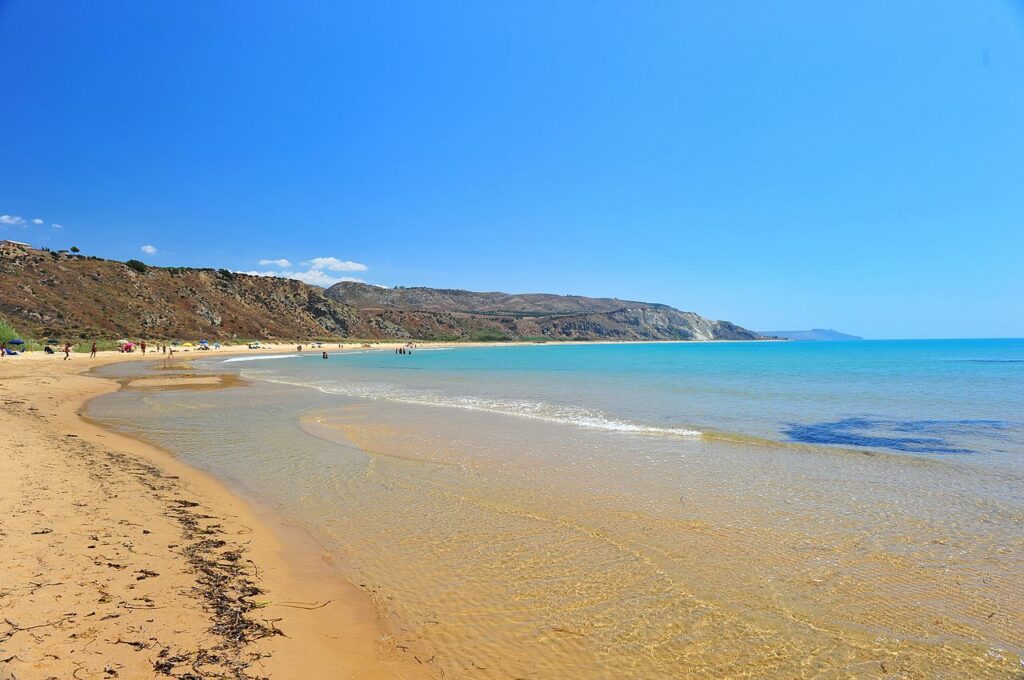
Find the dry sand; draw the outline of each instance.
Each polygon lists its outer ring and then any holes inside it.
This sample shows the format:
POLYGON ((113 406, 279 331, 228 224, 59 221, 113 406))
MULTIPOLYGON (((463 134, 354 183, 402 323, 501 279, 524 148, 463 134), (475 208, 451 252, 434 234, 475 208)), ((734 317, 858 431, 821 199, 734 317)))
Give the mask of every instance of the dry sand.
MULTIPOLYGON (((0 661, 0 678, 270 677, 275 678, 424 678, 416 662, 398 653, 380 625, 373 605, 358 588, 334 575, 313 542, 269 513, 257 510, 209 477, 148 444, 104 430, 78 416, 87 399, 119 388, 116 382, 83 375, 86 370, 105 363, 144 358, 107 352, 94 359, 77 353, 70 361, 40 353, 0 359, 0 661)), ((168 381, 153 379, 142 387, 168 387, 168 381)))

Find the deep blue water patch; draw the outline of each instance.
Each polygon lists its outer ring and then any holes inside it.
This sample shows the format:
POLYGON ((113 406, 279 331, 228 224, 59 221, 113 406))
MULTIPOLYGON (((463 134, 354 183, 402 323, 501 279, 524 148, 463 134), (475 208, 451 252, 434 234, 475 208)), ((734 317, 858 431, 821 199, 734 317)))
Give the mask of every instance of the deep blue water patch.
POLYGON ((784 431, 791 441, 806 443, 885 449, 910 453, 956 454, 975 453, 972 449, 957 444, 949 439, 999 436, 1000 432, 1008 427, 1007 423, 997 420, 974 419, 958 420, 899 420, 864 417, 852 417, 839 420, 808 424, 789 424, 784 431))

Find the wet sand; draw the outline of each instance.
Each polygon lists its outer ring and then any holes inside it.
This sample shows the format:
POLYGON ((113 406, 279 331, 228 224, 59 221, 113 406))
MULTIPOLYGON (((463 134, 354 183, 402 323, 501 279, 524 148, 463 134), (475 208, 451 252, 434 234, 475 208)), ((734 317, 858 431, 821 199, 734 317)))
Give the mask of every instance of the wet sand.
MULTIPOLYGON (((103 353, 95 359, 75 354, 71 361, 41 354, 0 359, 0 384, 5 404, 0 413, 0 518, 0 676, 21 678, 193 676, 188 677, 259 677, 416 678, 421 670, 398 654, 386 639, 373 604, 358 588, 337 577, 323 560, 315 543, 301 532, 234 495, 214 479, 148 444, 103 429, 78 416, 88 399, 118 389, 118 383, 82 374, 104 363, 144 359, 141 355, 103 353)), ((137 387, 165 388, 182 379, 152 380, 137 387)), ((189 380, 198 388, 216 387, 219 379, 189 380)))

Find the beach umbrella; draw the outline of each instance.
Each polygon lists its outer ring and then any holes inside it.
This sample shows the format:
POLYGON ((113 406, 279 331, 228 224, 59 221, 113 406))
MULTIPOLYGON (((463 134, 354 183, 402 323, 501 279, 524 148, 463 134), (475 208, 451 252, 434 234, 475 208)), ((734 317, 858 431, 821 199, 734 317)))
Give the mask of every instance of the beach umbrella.
POLYGON ((7 344, 16 345, 21 345, 25 344, 23 340, 19 339, 12 339, 14 340, 9 340, 7 344))
POLYGON ((181 346, 186 347, 194 347, 194 344, 190 342, 186 342, 181 346))
POLYGON ((200 340, 199 343, 201 345, 205 345, 209 344, 207 340, 200 340))

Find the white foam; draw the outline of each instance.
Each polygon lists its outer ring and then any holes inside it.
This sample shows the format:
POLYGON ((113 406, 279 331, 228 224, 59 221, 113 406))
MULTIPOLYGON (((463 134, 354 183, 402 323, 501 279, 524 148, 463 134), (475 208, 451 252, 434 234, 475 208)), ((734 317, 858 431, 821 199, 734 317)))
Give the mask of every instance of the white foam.
POLYGON ((326 394, 334 394, 352 397, 493 413, 601 430, 691 438, 702 436, 699 431, 683 428, 649 426, 615 418, 599 411, 576 406, 559 405, 536 401, 463 396, 452 396, 426 392, 417 392, 386 384, 329 381, 313 382, 292 381, 260 371, 249 374, 244 377, 271 382, 315 389, 326 394))
POLYGON ((223 360, 222 363, 246 362, 264 360, 301 357, 303 355, 297 354, 279 354, 277 355, 266 355, 254 356, 236 357, 223 360))

